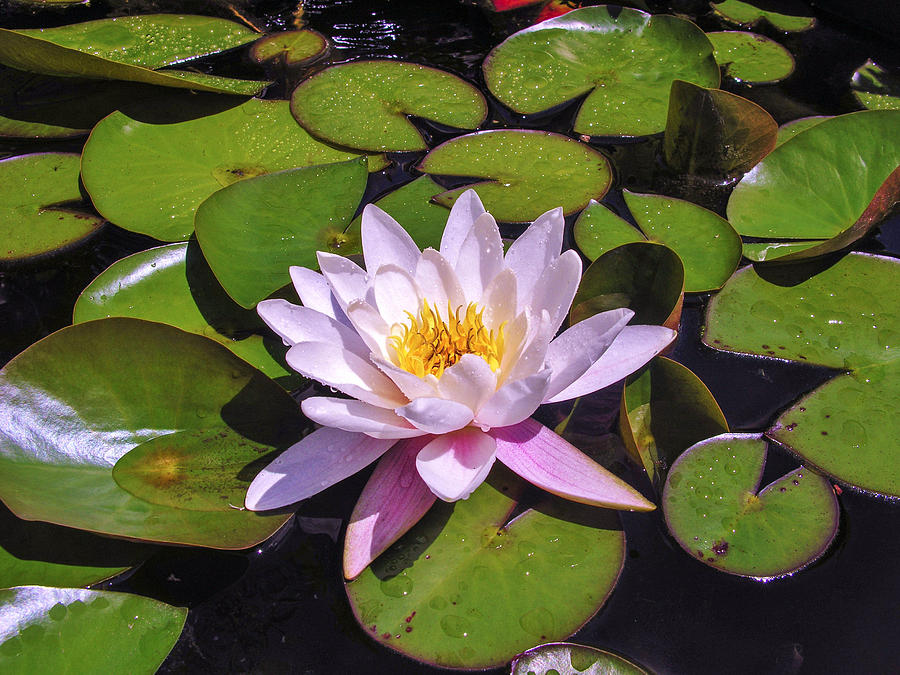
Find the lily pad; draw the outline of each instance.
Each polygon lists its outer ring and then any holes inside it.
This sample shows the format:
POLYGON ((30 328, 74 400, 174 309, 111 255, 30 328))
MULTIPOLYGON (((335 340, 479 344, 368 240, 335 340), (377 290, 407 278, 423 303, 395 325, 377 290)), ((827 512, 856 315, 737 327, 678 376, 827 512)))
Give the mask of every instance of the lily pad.
POLYGON ((775 357, 845 370, 780 416, 768 433, 812 465, 846 483, 867 490, 900 497, 900 471, 895 440, 900 432, 895 411, 900 398, 897 351, 900 322, 894 292, 900 282, 900 264, 894 259, 852 252, 830 267, 812 276, 787 267, 769 271, 746 268, 738 272, 710 302, 703 341, 713 348, 775 357))
POLYGON ((340 252, 348 241, 344 234, 362 198, 367 178, 365 159, 293 169, 243 181, 217 192, 199 206, 196 216, 197 238, 211 269, 226 292, 241 306, 249 308, 290 282, 289 267, 295 265, 316 268, 316 250, 340 252))
POLYGON ((195 242, 190 244, 183 242, 150 249, 119 260, 93 280, 82 292, 75 305, 72 322, 77 323, 115 316, 130 317, 165 323, 215 340, 289 389, 298 388, 301 379, 283 363, 285 349, 279 340, 264 340, 262 335, 247 334, 252 331, 263 332, 263 325, 256 312, 248 311, 235 304, 219 286, 195 242))
POLYGON ((511 664, 511 675, 649 675, 648 671, 617 655, 601 649, 570 643, 550 643, 530 649, 516 657, 511 664))
POLYGON ((670 86, 675 79, 691 81, 701 86, 713 87, 719 85, 719 70, 712 53, 712 47, 703 32, 691 22, 669 15, 652 15, 635 9, 598 6, 578 9, 527 28, 509 37, 489 54, 483 64, 485 81, 492 94, 502 103, 517 113, 530 114, 542 112, 587 94, 574 122, 574 132, 591 135, 638 136, 662 131, 665 125, 670 86))
POLYGON ((332 66, 303 81, 291 95, 291 109, 294 116, 310 133, 329 142, 348 147, 377 152, 388 151, 415 151, 428 149, 425 140, 407 116, 414 116, 455 128, 476 129, 487 116, 487 104, 477 88, 451 73, 413 63, 385 61, 359 61, 332 66))
POLYGON ((776 138, 776 148, 802 132, 817 125, 822 122, 830 118, 830 116, 811 116, 794 120, 784 124, 779 127, 776 138))
POLYGON ((157 670, 180 636, 188 612, 187 608, 174 607, 150 598, 115 592, 35 586, 22 586, 0 590, 0 670, 6 673, 61 673, 74 671, 101 673, 144 673, 151 675, 157 670))
POLYGON ((727 0, 717 3, 711 3, 715 13, 730 23, 747 26, 754 25, 764 21, 779 30, 786 32, 798 32, 807 30, 815 26, 815 18, 811 17, 785 14, 761 9, 752 4, 738 0, 727 0))
POLYGON ((728 76, 739 82, 764 83, 777 82, 785 79, 791 75, 795 67, 793 56, 783 46, 771 39, 755 33, 735 31, 707 32, 707 36, 713 45, 716 61, 722 66, 728 76))
MULTIPOLYGON (((118 486, 112 478, 112 466, 129 450, 158 437, 191 431, 233 430, 259 446, 282 449, 298 438, 304 422, 294 401, 283 389, 216 342, 166 325, 129 318, 111 318, 79 324, 63 329, 26 349, 0 370, 1 400, 0 426, 0 497, 17 516, 123 537, 222 548, 245 548, 265 539, 286 521, 287 515, 262 515, 242 510, 203 512, 156 505, 135 497, 118 486)), ((249 485, 254 470, 248 465, 262 456, 253 452, 241 477, 249 485)))
POLYGON ((570 323, 576 323, 600 312, 622 307, 631 308, 635 313, 631 324, 660 325, 677 327, 681 312, 684 284, 684 267, 677 254, 665 246, 650 242, 626 243, 602 255, 587 268, 575 296, 570 313, 570 323))
POLYGON ((75 245, 98 230, 106 222, 83 204, 78 182, 80 161, 78 154, 62 153, 39 153, 15 157, 0 161, 0 203, 4 204, 0 212, 0 238, 3 242, 0 252, 0 263, 32 258, 75 245))
POLYGON ((108 219, 121 227, 166 241, 186 240, 194 228, 194 212, 199 205, 214 192, 243 179, 290 168, 345 161, 360 155, 321 143, 307 134, 291 116, 287 101, 267 101, 254 99, 222 112, 186 121, 166 124, 142 122, 119 112, 110 115, 95 127, 83 151, 82 178, 97 210, 108 219))
POLYGON ((768 112, 753 102, 724 90, 703 88, 677 79, 672 85, 663 148, 667 164, 676 170, 691 174, 736 175, 750 170, 775 147, 777 124, 768 112))
POLYGON ((831 239, 854 225, 872 201, 876 193, 900 163, 900 111, 864 111, 835 117, 823 121, 775 149, 743 178, 731 194, 727 208, 728 219, 740 234, 753 237, 789 239, 831 239))
POLYGON ((602 605, 615 584, 624 561, 624 537, 616 513, 550 499, 510 520, 524 485, 504 470, 495 470, 489 479, 466 500, 434 507, 420 523, 346 587, 356 619, 375 640, 406 655, 438 666, 475 669, 499 666, 534 643, 564 638, 582 626, 602 605), (560 593, 566 589, 578 589, 577 593, 560 593))
POLYGON ((701 440, 730 431, 726 419, 713 396, 701 380, 683 365, 663 357, 658 357, 640 371, 628 377, 622 394, 619 424, 623 441, 633 460, 642 466, 656 489, 661 490, 670 466, 684 450, 701 440))
POLYGON ((309 62, 323 55, 327 50, 329 46, 327 39, 318 32, 308 29, 277 32, 267 35, 257 40, 250 52, 251 59, 260 64, 272 61, 278 61, 287 66, 293 66, 309 62))
POLYGON ((646 239, 643 234, 626 220, 618 215, 609 207, 592 199, 588 205, 579 215, 573 226, 573 235, 577 246, 586 257, 592 261, 596 259, 605 252, 623 244, 642 241, 646 239))
POLYGON ((870 110, 900 110, 900 77, 888 71, 870 59, 855 71, 851 79, 851 89, 854 95, 861 105, 870 110))
POLYGON ((591 199, 601 199, 612 183, 611 167, 605 156, 588 145, 558 134, 539 131, 503 129, 479 132, 452 139, 433 149, 417 167, 422 172, 434 175, 472 177, 479 181, 444 192, 435 197, 434 202, 450 207, 463 191, 474 188, 487 209, 499 222, 530 222, 546 211, 561 206, 567 215, 585 207, 591 199))
POLYGON ((760 578, 772 578, 790 574, 810 564, 823 554, 833 540, 839 525, 839 510, 836 497, 828 481, 802 466, 759 490, 768 444, 761 436, 748 434, 724 434, 700 442, 688 449, 672 466, 663 493, 663 510, 669 530, 684 550, 706 564, 729 573, 760 578))
POLYGON ((747 242, 743 243, 742 248, 743 256, 754 262, 763 262, 776 259, 796 253, 806 251, 822 244, 823 240, 811 240, 809 241, 769 242, 747 242))

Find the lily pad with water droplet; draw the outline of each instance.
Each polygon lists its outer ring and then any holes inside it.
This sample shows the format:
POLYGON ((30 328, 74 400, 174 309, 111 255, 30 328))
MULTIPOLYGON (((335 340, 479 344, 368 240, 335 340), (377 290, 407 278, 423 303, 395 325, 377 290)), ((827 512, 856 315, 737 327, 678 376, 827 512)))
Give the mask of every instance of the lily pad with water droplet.
POLYGON ((597 259, 602 254, 618 246, 628 243, 645 241, 644 235, 629 222, 615 213, 609 206, 591 200, 588 205, 579 215, 573 226, 573 236, 578 247, 585 256, 592 261, 597 259))
POLYGON ((272 61, 278 61, 287 66, 293 66, 309 62, 321 56, 328 50, 329 44, 326 38, 318 32, 308 29, 277 32, 267 35, 259 39, 253 46, 250 52, 250 58, 260 64, 272 61))
POLYGON ((360 61, 333 66, 303 81, 291 95, 291 109, 294 116, 312 135, 342 146, 376 152, 391 151, 415 151, 428 149, 425 140, 408 117, 415 116, 444 125, 464 129, 476 129, 487 116, 487 104, 477 88, 453 74, 418 64, 386 60, 382 61, 360 61))
POLYGON ((180 636, 188 613, 188 609, 167 605, 154 599, 123 593, 73 588, 56 588, 40 586, 21 586, 0 590, 0 670, 6 673, 54 673, 71 672, 152 674, 157 670, 180 636))
POLYGON ((739 0, 724 0, 723 2, 711 3, 715 13, 730 23, 746 26, 755 25, 764 21, 779 30, 786 32, 796 32, 808 30, 815 25, 815 18, 796 15, 785 14, 762 9, 750 3, 739 0))
POLYGON ((713 45, 716 61, 721 65, 728 76, 739 82, 762 83, 778 82, 789 77, 794 70, 795 64, 792 55, 783 46, 771 39, 755 33, 735 31, 707 32, 707 36, 713 45))
POLYGON ((897 344, 900 339, 900 317, 894 299, 900 276, 900 264, 892 258, 853 253, 824 270, 812 275, 804 268, 781 267, 756 270, 748 267, 738 272, 710 302, 703 341, 713 348, 761 355, 826 366, 844 371, 779 416, 768 434, 814 466, 848 484, 870 491, 900 496, 900 473, 895 440, 900 430, 895 412, 899 401, 897 344))
POLYGON ((316 251, 339 253, 356 245, 345 232, 363 196, 367 177, 365 159, 358 160, 293 169, 239 182, 215 193, 199 206, 196 216, 197 240, 210 267, 225 291, 241 306, 249 308, 290 282, 289 268, 293 265, 317 268, 316 251))
POLYGON ((127 452, 153 439, 183 432, 219 430, 239 434, 254 444, 283 448, 297 440, 305 423, 295 402, 282 388, 216 342, 167 325, 129 318, 111 318, 79 324, 61 330, 26 349, 0 370, 0 497, 17 516, 121 537, 222 548, 244 549, 268 537, 286 521, 288 515, 262 515, 242 510, 202 512, 149 503, 120 488, 112 477, 113 465, 127 452))
POLYGON ((546 211, 561 206, 567 215, 580 210, 592 199, 600 199, 608 190, 612 181, 611 167, 605 156, 588 145, 558 134, 539 131, 502 129, 479 132, 452 139, 433 149, 417 167, 420 171, 433 175, 472 177, 478 181, 445 192, 435 197, 434 202, 450 207, 463 191, 474 188, 487 209, 499 222, 530 222, 546 211))
POLYGON ((622 657, 608 651, 582 645, 561 642, 541 645, 530 649, 516 657, 511 664, 511 675, 649 675, 649 672, 622 657))
POLYGON ((574 132, 587 135, 639 136, 663 131, 665 124, 670 84, 677 79, 691 81, 701 86, 716 87, 719 83, 719 71, 707 37, 691 22, 669 15, 652 15, 635 9, 600 6, 581 8, 522 30, 509 37, 489 54, 482 67, 489 91, 502 103, 521 115, 539 113, 587 94, 574 121, 574 132))
POLYGON ((663 509, 669 531, 687 553, 706 564, 729 573, 760 578, 771 578, 790 574, 810 564, 825 552, 833 540, 839 525, 839 509, 836 497, 829 482, 808 468, 800 467, 759 490, 768 444, 761 436, 749 434, 724 434, 697 443, 682 454, 670 470, 663 494, 663 509))
POLYGON ((499 666, 533 644, 566 637, 579 628, 601 607, 617 580, 624 561, 624 537, 617 515, 611 511, 549 499, 509 520, 524 486, 516 477, 497 465, 488 480, 467 499, 450 504, 439 503, 413 529, 346 587, 353 611, 363 629, 381 643, 408 656, 442 667, 478 669, 499 666), (560 594, 560 588, 578 588, 578 594, 560 594))
POLYGON ((83 202, 78 182, 80 161, 78 154, 62 153, 39 153, 10 158, 0 161, 0 254, 0 262, 18 261, 36 257, 75 245, 98 230, 105 221, 92 212, 83 202))
POLYGON ((145 122, 117 112, 104 119, 94 129, 83 151, 82 180, 98 211, 120 227, 168 241, 184 240, 194 231, 194 211, 209 196, 227 186, 244 179, 290 168, 345 161, 360 156, 354 152, 329 146, 311 137, 291 118, 287 101, 266 101, 254 99, 224 111, 185 121, 162 123, 145 122))
POLYGON ((632 458, 643 467, 654 486, 660 491, 670 466, 682 452, 698 441, 729 431, 726 419, 713 396, 701 380, 683 365, 663 357, 658 357, 640 371, 628 377, 622 394, 619 424, 623 440, 632 458))
POLYGON ((861 105, 870 110, 900 110, 900 77, 893 73, 883 68, 870 59, 855 71, 851 79, 851 89, 855 97, 861 105))
POLYGON ((196 242, 187 243, 181 242, 143 251, 117 261, 92 281, 82 292, 75 305, 73 323, 79 323, 114 316, 124 316, 165 323, 218 341, 234 353, 289 389, 297 388, 302 379, 285 366, 284 358, 285 349, 279 339, 270 339, 256 312, 243 309, 234 303, 216 281, 196 242))

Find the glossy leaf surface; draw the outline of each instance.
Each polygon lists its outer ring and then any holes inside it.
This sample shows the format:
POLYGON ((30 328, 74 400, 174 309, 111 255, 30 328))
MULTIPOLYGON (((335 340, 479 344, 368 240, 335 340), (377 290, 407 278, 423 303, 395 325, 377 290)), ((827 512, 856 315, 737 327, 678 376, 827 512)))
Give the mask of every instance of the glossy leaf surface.
POLYGON ((511 675, 648 675, 648 671, 613 653, 592 647, 570 643, 550 643, 530 649, 516 657, 511 666, 511 675))
POLYGON ((828 116, 811 116, 793 120, 779 126, 776 138, 776 148, 804 131, 815 126, 824 121, 831 118, 828 116))
POLYGON ((739 82, 763 83, 780 81, 790 76, 795 66, 793 56, 778 43, 764 36, 753 33, 736 31, 707 32, 707 37, 713 44, 716 61, 722 66, 728 76, 739 82))
POLYGON ((623 244, 644 241, 645 237, 641 232, 607 206, 597 202, 592 199, 586 208, 580 213, 573 226, 573 236, 578 247, 584 255, 592 261, 596 259, 605 252, 623 244))
POLYGON ((326 38, 316 31, 305 29, 273 33, 260 38, 253 46, 250 53, 251 58, 258 63, 263 63, 277 60, 288 66, 292 66, 308 62, 324 54, 328 48, 329 44, 326 38))

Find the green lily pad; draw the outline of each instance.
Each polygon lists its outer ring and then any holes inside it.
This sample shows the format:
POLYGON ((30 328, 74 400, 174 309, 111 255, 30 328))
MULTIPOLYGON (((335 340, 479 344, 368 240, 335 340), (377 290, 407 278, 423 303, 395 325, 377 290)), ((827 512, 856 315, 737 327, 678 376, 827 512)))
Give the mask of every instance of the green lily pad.
POLYGON ((83 204, 78 182, 80 162, 78 154, 62 153, 39 153, 0 160, 0 236, 3 243, 0 249, 0 263, 32 258, 75 245, 98 230, 105 221, 93 213, 83 204))
POLYGON ((405 655, 443 667, 486 668, 504 664, 520 651, 538 642, 564 638, 582 626, 602 605, 615 584, 624 561, 624 537, 616 513, 551 499, 509 520, 524 485, 505 470, 494 470, 490 478, 466 500, 436 506, 405 536, 346 587, 355 618, 374 639, 405 655), (566 589, 578 589, 577 593, 560 593, 566 589))
POLYGON ((345 161, 360 155, 321 143, 307 134, 291 116, 287 101, 267 101, 254 99, 222 112, 187 121, 164 124, 142 122, 119 112, 110 115, 95 127, 83 151, 82 178, 97 210, 108 219, 121 227, 166 241, 184 240, 193 232, 195 209, 213 193, 240 180, 290 168, 345 161))
POLYGON ((790 574, 810 564, 823 554, 833 540, 838 528, 839 510, 836 497, 828 481, 806 468, 800 467, 759 490, 768 445, 761 436, 748 434, 723 434, 696 444, 686 451, 671 468, 663 493, 663 510, 669 530, 686 552, 714 568, 737 575, 768 578, 790 574))
POLYGON ((452 139, 433 149, 417 167, 422 172, 434 175, 472 177, 480 181, 447 191, 435 197, 434 202, 450 207, 463 191, 474 188, 488 211, 500 222, 531 222, 546 211, 561 206, 566 214, 574 213, 587 205, 591 198, 600 200, 612 183, 611 167, 605 156, 588 145, 558 134, 540 131, 503 129, 479 132, 452 139))
POLYGON ((683 365, 663 357, 657 357, 643 369, 627 378, 622 396, 619 420, 620 431, 627 450, 635 462, 643 467, 654 486, 660 491, 670 466, 684 450, 701 440, 730 431, 726 419, 713 396, 701 380, 683 365))
POLYGON ((746 268, 738 272, 710 302, 703 341, 713 348, 776 357, 794 361, 817 364, 845 371, 806 397, 778 418, 768 434, 802 457, 804 461, 846 483, 868 490, 900 497, 900 471, 895 440, 900 432, 895 412, 900 396, 898 388, 896 344, 900 335, 900 319, 894 298, 900 275, 900 264, 894 259, 852 252, 830 267, 812 276, 790 268, 776 268, 769 271, 746 268))
POLYGON ((768 260, 772 260, 795 253, 806 251, 821 244, 824 240, 812 240, 808 241, 770 242, 745 242, 742 246, 742 252, 744 257, 754 262, 764 262, 768 260))
POLYGON ((158 14, 97 20, 53 28, 14 30, 0 29, 0 62, 15 69, 53 76, 124 80, 165 86, 248 95, 258 94, 269 83, 219 77, 181 71, 159 71, 155 69, 234 48, 255 40, 258 34, 237 23, 219 18, 168 14, 158 14))
POLYGON ((591 135, 640 136, 662 131, 665 126, 670 86, 676 78, 711 87, 719 85, 719 70, 712 53, 712 47, 701 30, 691 22, 670 15, 655 15, 629 8, 613 11, 605 6, 581 8, 522 30, 509 37, 489 54, 483 64, 485 81, 490 91, 502 103, 520 114, 532 114, 544 111, 587 94, 574 123, 574 132, 591 135))
POLYGON ((570 323, 576 323, 602 311, 623 307, 631 308, 636 313, 631 322, 635 324, 676 326, 680 317, 684 285, 684 267, 677 254, 665 246, 649 242, 636 242, 622 245, 603 254, 586 269, 575 296, 570 313, 570 323))
POLYGON ((570 643, 551 643, 532 648, 516 657, 511 664, 511 675, 649 675, 648 671, 617 655, 601 649, 570 643))
POLYGON ((367 178, 365 159, 359 159, 341 163, 320 165, 285 171, 240 182, 215 193, 199 206, 196 217, 197 238, 211 269, 226 292, 241 306, 249 308, 290 282, 289 267, 295 265, 316 268, 316 250, 340 252, 348 242, 345 232, 362 198, 367 178))
POLYGON ((25 674, 76 672, 154 674, 179 638, 188 613, 187 608, 174 607, 150 598, 115 592, 33 586, 22 586, 0 590, 0 670, 6 673, 25 674))
POLYGON ((834 117, 823 121, 775 149, 743 178, 731 194, 727 208, 728 219, 740 234, 753 237, 789 239, 832 239, 854 225, 872 201, 876 193, 900 163, 900 111, 865 111, 834 117))
POLYGON ((371 151, 415 151, 428 149, 425 140, 407 116, 411 115, 460 129, 476 129, 487 116, 487 104, 477 88, 451 73, 413 63, 383 60, 379 61, 359 61, 332 66, 303 81, 291 95, 291 111, 298 121, 313 135, 339 145, 371 151))
POLYGON ((855 97, 863 107, 872 110, 900 110, 900 77, 888 71, 870 59, 855 71, 851 79, 851 89, 855 97))
MULTIPOLYGON (((304 422, 295 402, 283 389, 216 342, 167 325, 128 318, 111 318, 74 325, 59 331, 26 349, 0 370, 2 398, 0 420, 0 497, 17 516, 123 537, 222 548, 245 548, 265 539, 286 521, 287 515, 262 515, 242 510, 199 512, 153 504, 135 497, 118 486, 112 476, 112 467, 126 452, 157 437, 191 431, 233 430, 256 444, 282 449, 298 438, 304 422)), ((240 477, 249 484, 253 471, 249 465, 240 477)))
POLYGON ((728 76, 739 82, 764 83, 777 82, 785 79, 791 75, 795 67, 793 56, 783 46, 767 37, 753 33, 736 31, 708 32, 707 36, 713 45, 716 61, 722 66, 728 76))
POLYGON ((82 292, 75 304, 72 322, 79 323, 112 316, 131 317, 164 323, 216 340, 271 378, 276 379, 289 389, 297 388, 302 380, 284 364, 284 348, 280 340, 264 340, 262 335, 247 335, 251 331, 263 331, 263 325, 256 313, 239 307, 225 294, 212 274, 196 243, 181 242, 146 250, 119 260, 93 280, 82 292))
POLYGON ((716 14, 731 23, 744 26, 754 25, 762 21, 766 22, 777 29, 786 32, 798 32, 807 30, 815 26, 815 18, 809 17, 785 14, 761 9, 749 3, 738 0, 724 0, 726 1, 711 4, 716 14))
POLYGON ((777 124, 768 112, 753 102, 724 90, 703 88, 677 79, 672 85, 663 148, 667 164, 676 170, 691 174, 737 175, 750 169, 775 148, 777 124))
POLYGON ((779 127, 776 138, 776 148, 793 138, 798 134, 808 129, 813 127, 826 120, 832 118, 829 116, 812 116, 793 120, 784 124, 779 127))
POLYGON ((318 32, 308 29, 277 32, 267 35, 259 39, 253 46, 250 52, 251 59, 260 64, 278 60, 286 66, 293 66, 309 62, 323 55, 327 50, 329 46, 328 40, 318 32))
POLYGON ((578 216, 573 227, 573 235, 577 246, 586 257, 592 261, 596 260, 602 254, 618 246, 628 243, 644 241, 645 237, 641 232, 607 206, 592 200, 578 216))

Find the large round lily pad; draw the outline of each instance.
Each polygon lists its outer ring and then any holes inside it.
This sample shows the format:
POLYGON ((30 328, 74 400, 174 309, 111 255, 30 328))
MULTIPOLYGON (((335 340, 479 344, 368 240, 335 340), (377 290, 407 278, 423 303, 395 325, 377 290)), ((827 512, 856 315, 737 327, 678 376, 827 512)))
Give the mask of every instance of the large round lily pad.
POLYGON ((477 88, 451 73, 413 63, 385 61, 359 61, 333 66, 303 81, 291 95, 291 109, 294 116, 313 135, 338 145, 370 151, 414 151, 427 149, 427 144, 408 116, 414 116, 456 128, 475 129, 483 122, 487 114, 487 104, 477 88))
POLYGON ((70 588, 55 588, 39 586, 22 586, 0 590, 0 671, 12 674, 62 673, 66 672, 154 674, 180 636, 188 613, 188 609, 170 606, 153 599, 130 594, 70 588))
POLYGON ((615 584, 624 561, 624 536, 615 512, 550 499, 510 520, 523 484, 504 470, 495 469, 490 478, 465 501, 436 506, 405 536, 346 587, 356 619, 379 642, 416 659, 444 667, 485 668, 504 664, 520 651, 537 643, 564 638, 584 624, 602 605, 615 584))
POLYGON ((119 226, 166 241, 185 240, 194 229, 194 213, 199 204, 215 192, 242 179, 290 168, 345 161, 359 155, 327 145, 309 136, 290 115, 288 102, 254 100, 226 111, 183 122, 163 124, 143 122, 119 113, 112 114, 95 127, 83 151, 82 170, 84 184, 99 212, 119 226))
POLYGON ((0 161, 0 239, 0 262, 27 259, 67 247, 78 243, 99 229, 105 221, 83 205, 78 179, 80 162, 78 154, 60 153, 40 153, 15 157, 0 161))
POLYGON ((847 373, 838 375, 781 415, 768 434, 789 447, 807 462, 844 482, 871 491, 900 496, 900 474, 896 439, 900 433, 896 413, 900 398, 897 351, 900 323, 895 297, 900 277, 900 266, 895 259, 854 253, 814 276, 800 275, 800 271, 776 270, 760 273, 749 267, 737 273, 711 301, 703 341, 717 349, 750 353, 833 367, 847 373))
POLYGON ((290 282, 289 267, 295 265, 316 268, 316 250, 341 253, 347 238, 344 234, 362 198, 367 178, 365 160, 352 160, 347 162, 314 166, 280 172, 243 181, 217 192, 199 206, 196 216, 197 238, 210 267, 225 290, 241 306, 249 308, 290 282))
POLYGON ((238 433, 249 441, 245 467, 239 478, 249 485, 257 461, 265 462, 264 453, 281 449, 296 441, 304 423, 295 402, 284 390, 216 342, 166 325, 129 318, 111 318, 70 326, 29 347, 0 370, 0 497, 19 518, 44 521, 123 537, 224 548, 246 548, 269 536, 288 518, 283 515, 265 516, 234 508, 211 512, 193 511, 149 503, 120 488, 113 479, 112 467, 127 451, 159 437, 171 437, 171 470, 160 480, 194 489, 190 477, 177 470, 180 450, 177 433, 192 431, 238 433))
POLYGON ((535 647, 517 656, 511 665, 511 675, 649 675, 647 671, 631 662, 613 653, 592 647, 570 643, 551 643, 535 647))
POLYGON ((216 340, 270 377, 283 379, 288 388, 295 388, 301 379, 284 365, 284 348, 279 339, 264 340, 261 334, 247 334, 254 330, 263 333, 264 326, 256 313, 237 306, 220 287, 209 268, 196 242, 190 244, 182 242, 143 251, 119 260, 98 276, 83 290, 76 303, 72 322, 77 323, 115 316, 131 317, 164 323, 216 340))
POLYGON ((716 60, 724 69, 728 76, 739 82, 765 83, 780 81, 790 76, 795 66, 793 57, 784 47, 767 37, 754 33, 735 31, 707 32, 707 36, 712 43, 716 60))
POLYGON ((661 132, 665 126, 670 84, 677 79, 686 80, 707 88, 719 85, 719 70, 713 55, 712 46, 701 30, 691 22, 668 15, 652 15, 635 9, 599 6, 579 9, 522 30, 508 38, 489 54, 483 65, 485 81, 492 94, 505 105, 518 113, 531 114, 544 111, 587 94, 574 123, 574 130, 580 134, 636 136, 661 132))
POLYGON ((698 443, 686 451, 671 468, 663 494, 663 510, 669 530, 685 551, 708 565, 733 574, 767 578, 787 575, 813 562, 828 548, 838 529, 839 511, 836 496, 827 480, 802 466, 759 490, 759 486, 766 458, 766 441, 758 435, 723 434, 698 443))
POLYGON ((420 171, 434 175, 473 177, 481 181, 447 191, 434 198, 437 203, 450 206, 463 191, 474 188, 487 209, 499 222, 530 222, 546 211, 561 206, 566 214, 580 210, 592 199, 600 199, 608 190, 612 181, 612 173, 606 157, 588 145, 558 134, 538 131, 504 129, 479 132, 452 139, 433 149, 417 167, 420 171))

